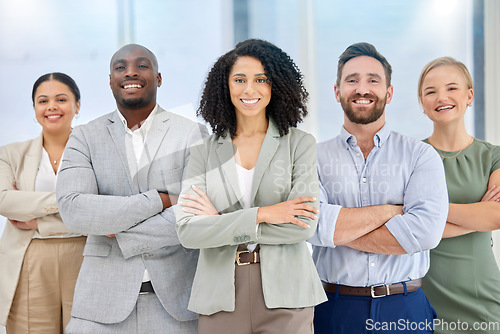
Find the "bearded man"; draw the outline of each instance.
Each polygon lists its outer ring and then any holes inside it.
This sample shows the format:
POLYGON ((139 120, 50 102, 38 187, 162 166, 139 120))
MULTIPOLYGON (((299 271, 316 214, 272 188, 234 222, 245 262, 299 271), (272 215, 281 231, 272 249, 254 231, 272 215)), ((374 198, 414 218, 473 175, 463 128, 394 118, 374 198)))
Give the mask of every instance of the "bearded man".
POLYGON ((385 121, 385 106, 392 100, 391 66, 372 44, 358 43, 349 46, 339 58, 335 95, 344 110, 344 123, 339 136, 318 145, 318 169, 321 198, 319 223, 316 233, 310 241, 313 246, 313 257, 329 300, 316 307, 314 321, 316 333, 424 333, 432 333, 436 313, 421 289, 421 279, 429 269, 429 250, 437 246, 442 236, 447 216, 448 198, 442 161, 431 146, 390 130, 385 121))

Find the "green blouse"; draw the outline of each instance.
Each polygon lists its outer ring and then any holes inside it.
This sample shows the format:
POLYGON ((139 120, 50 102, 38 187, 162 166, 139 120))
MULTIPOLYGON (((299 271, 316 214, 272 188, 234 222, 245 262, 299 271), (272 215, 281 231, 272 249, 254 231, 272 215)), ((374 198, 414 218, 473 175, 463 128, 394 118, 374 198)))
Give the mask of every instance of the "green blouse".
MULTIPOLYGON (((423 289, 431 303, 436 308, 437 317, 449 325, 436 328, 435 334, 462 333, 500 333, 500 327, 493 327, 493 330, 474 330, 475 323, 479 322, 483 327, 488 326, 488 322, 497 322, 496 326, 500 326, 500 273, 492 249, 491 232, 476 232, 452 238, 443 239, 438 246, 430 252, 431 265, 423 283, 423 289), (462 327, 456 327, 459 320, 462 327)), ((462 151, 450 152, 437 150, 442 158, 445 170, 450 203, 464 204, 478 202, 487 190, 490 174, 500 167, 500 147, 475 139, 472 144, 462 151)))

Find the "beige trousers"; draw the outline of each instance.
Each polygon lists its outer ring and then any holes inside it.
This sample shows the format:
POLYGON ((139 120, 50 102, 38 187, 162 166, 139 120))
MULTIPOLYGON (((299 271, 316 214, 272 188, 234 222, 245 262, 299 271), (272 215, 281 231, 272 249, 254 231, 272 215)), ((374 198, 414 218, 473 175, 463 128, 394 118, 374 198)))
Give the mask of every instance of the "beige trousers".
MULTIPOLYGON (((260 263, 241 266, 236 265, 235 275, 236 303, 234 312, 226 312, 222 311, 209 316, 204 315, 200 315, 199 322, 199 334, 221 334, 225 333, 238 334, 250 334, 254 333, 265 334, 275 334, 279 333, 294 334, 313 334, 313 321, 314 311, 313 307, 290 309, 283 308, 273 309, 269 309, 266 307, 263 295, 261 278, 260 263)), ((289 292, 293 295, 293 290, 289 292)))
POLYGON ((6 329, 7 334, 63 333, 63 329, 69 321, 75 285, 83 258, 83 251, 86 239, 85 237, 71 238, 33 239, 28 248, 25 255, 18 284, 8 318, 6 329))

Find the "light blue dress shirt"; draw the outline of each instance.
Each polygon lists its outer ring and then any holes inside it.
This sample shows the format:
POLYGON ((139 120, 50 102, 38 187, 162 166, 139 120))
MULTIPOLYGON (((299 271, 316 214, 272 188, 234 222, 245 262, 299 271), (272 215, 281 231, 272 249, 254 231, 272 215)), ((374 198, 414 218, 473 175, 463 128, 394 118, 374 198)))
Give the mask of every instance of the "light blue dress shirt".
POLYGON ((429 267, 429 250, 437 246, 443 233, 448 211, 448 198, 443 164, 438 154, 430 145, 389 130, 386 124, 374 137, 374 147, 365 161, 363 154, 355 138, 342 127, 341 134, 334 139, 318 144, 318 171, 320 183, 320 213, 318 226, 315 234, 309 241, 313 246, 313 257, 321 279, 327 282, 355 286, 367 286, 379 284, 390 284, 420 278, 425 275, 429 267), (333 241, 337 217, 342 207, 351 208, 370 206, 383 204, 398 204, 403 205, 404 214, 395 216, 385 224, 388 229, 408 254, 400 255, 387 255, 364 252, 344 246, 336 246, 333 241))

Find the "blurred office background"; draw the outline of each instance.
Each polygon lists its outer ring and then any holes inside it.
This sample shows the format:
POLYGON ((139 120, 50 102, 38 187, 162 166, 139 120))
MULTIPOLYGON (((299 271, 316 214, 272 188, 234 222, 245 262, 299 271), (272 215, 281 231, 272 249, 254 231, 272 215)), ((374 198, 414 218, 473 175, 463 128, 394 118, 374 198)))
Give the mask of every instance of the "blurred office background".
MULTIPOLYGON (((109 85, 109 59, 121 45, 134 42, 150 48, 158 57, 163 84, 159 91, 158 101, 164 108, 173 108, 186 116, 194 119, 202 85, 208 70, 218 57, 233 47, 237 42, 249 38, 261 38, 273 42, 287 52, 296 62, 304 74, 310 96, 310 114, 301 128, 314 134, 319 142, 338 135, 343 119, 343 113, 333 94, 338 56, 352 43, 364 41, 374 44, 393 66, 394 99, 386 110, 388 123, 392 129, 422 140, 431 134, 432 124, 423 114, 417 99, 417 82, 421 69, 428 61, 441 56, 451 56, 465 63, 473 74, 475 85, 475 101, 467 116, 468 130, 477 137, 500 145, 500 117, 493 102, 500 91, 500 2, 495 0, 359 0, 355 1, 339 0, 89 0, 75 1, 53 0, 0 0, 0 72, 3 78, 0 88, 1 118, 0 145, 37 137, 41 128, 35 122, 31 99, 32 84, 42 74, 54 71, 66 72, 76 80, 82 92, 81 116, 73 125, 83 124, 116 108, 109 85)), ((4 225, 4 219, 0 219, 0 232, 4 225)))

